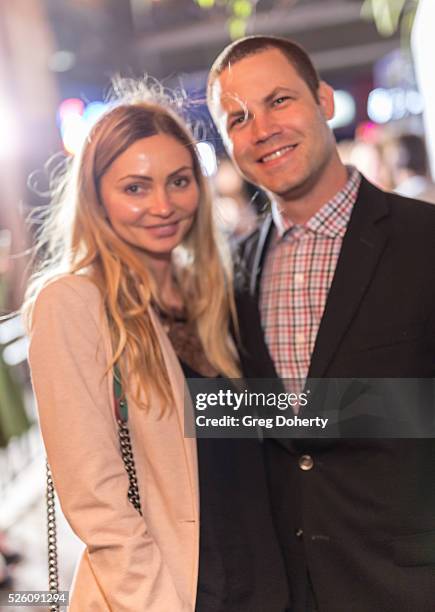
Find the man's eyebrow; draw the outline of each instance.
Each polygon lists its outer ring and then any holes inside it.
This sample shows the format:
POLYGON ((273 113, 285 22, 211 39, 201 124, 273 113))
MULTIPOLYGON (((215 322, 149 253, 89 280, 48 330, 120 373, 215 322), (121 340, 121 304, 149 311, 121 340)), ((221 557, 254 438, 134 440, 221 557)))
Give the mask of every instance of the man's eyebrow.
POLYGON ((227 118, 230 119, 235 118, 233 117, 245 116, 247 112, 246 109, 240 108, 239 109, 232 111, 227 114, 227 118))
MULTIPOLYGON (((290 88, 283 86, 277 86, 268 94, 262 99, 262 104, 270 104, 276 96, 280 93, 288 93, 292 95, 296 95, 298 93, 296 91, 290 88)), ((247 114, 247 109, 243 107, 242 103, 238 100, 233 99, 232 97, 231 102, 237 102, 240 106, 236 109, 227 113, 227 119, 232 119, 247 114)))
POLYGON ((284 86, 279 86, 271 90, 273 91, 263 98, 263 102, 267 104, 273 101, 274 98, 280 93, 286 92, 295 95, 296 93, 295 91, 291 89, 284 86))

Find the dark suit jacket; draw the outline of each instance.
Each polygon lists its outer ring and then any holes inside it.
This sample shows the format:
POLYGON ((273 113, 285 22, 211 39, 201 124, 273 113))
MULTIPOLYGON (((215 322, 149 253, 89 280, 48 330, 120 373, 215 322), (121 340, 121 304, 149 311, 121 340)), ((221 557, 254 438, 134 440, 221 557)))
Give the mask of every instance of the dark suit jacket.
MULTIPOLYGON (((306 578, 308 569, 321 612, 433 612, 435 608, 435 439, 361 439, 332 440, 265 440, 267 466, 275 520, 287 564, 294 612, 305 612, 306 578), (298 459, 305 454, 313 458, 313 469, 301 470, 298 459)), ((314 378, 382 377, 403 378, 420 377, 435 378, 435 207, 382 192, 363 179, 344 240, 313 352, 309 373, 314 378)), ((258 306, 258 292, 261 270, 271 235, 272 223, 269 216, 259 231, 248 237, 242 246, 237 286, 237 301, 240 324, 242 365, 246 377, 269 378, 277 376, 263 337, 258 306)))

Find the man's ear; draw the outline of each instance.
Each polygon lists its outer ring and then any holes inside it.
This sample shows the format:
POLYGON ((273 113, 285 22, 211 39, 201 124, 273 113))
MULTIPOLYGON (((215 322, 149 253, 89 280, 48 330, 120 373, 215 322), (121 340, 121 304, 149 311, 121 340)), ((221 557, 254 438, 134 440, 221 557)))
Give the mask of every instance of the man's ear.
POLYGON ((318 88, 318 98, 320 107, 325 118, 328 121, 334 117, 335 110, 334 99, 334 92, 333 88, 324 81, 321 81, 318 88))

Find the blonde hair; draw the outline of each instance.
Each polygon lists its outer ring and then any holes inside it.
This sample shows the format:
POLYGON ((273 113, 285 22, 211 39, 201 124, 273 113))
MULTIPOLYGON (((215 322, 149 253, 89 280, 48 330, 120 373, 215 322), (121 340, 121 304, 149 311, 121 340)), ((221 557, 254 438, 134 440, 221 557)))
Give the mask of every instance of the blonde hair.
POLYGON ((58 177, 51 204, 37 234, 36 252, 43 254, 29 282, 23 308, 27 324, 30 328, 34 303, 41 289, 54 277, 65 274, 86 274, 100 290, 109 325, 113 354, 107 372, 118 363, 123 390, 132 391, 138 404, 141 388, 147 397, 151 389, 156 390, 167 405, 172 398, 168 377, 162 354, 148 310, 151 301, 160 303, 158 292, 152 277, 137 252, 115 233, 107 220, 99 193, 100 180, 115 159, 137 140, 162 133, 173 137, 188 149, 192 157, 194 175, 199 187, 200 200, 192 227, 173 253, 174 272, 187 310, 188 319, 195 322, 200 340, 209 361, 223 375, 234 378, 240 375, 236 351, 228 330, 231 323, 236 330, 237 324, 232 287, 232 269, 228 250, 216 232, 213 217, 211 197, 207 182, 203 175, 194 140, 186 127, 171 109, 151 101, 133 101, 118 105, 103 116, 92 129, 81 151, 58 177))

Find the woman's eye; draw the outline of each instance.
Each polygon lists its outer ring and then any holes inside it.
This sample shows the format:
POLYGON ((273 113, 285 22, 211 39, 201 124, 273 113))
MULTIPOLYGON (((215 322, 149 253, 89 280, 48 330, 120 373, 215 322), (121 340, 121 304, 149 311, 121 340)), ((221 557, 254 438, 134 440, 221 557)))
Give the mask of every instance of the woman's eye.
POLYGON ((181 188, 187 187, 190 183, 190 179, 186 177, 179 177, 173 180, 174 187, 175 186, 181 188))
POLYGON ((141 186, 137 184, 131 184, 133 185, 128 185, 125 189, 126 193, 134 195, 140 192, 141 188, 141 186))

